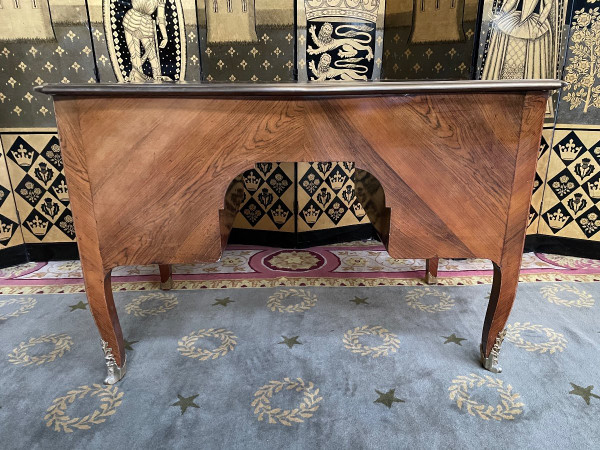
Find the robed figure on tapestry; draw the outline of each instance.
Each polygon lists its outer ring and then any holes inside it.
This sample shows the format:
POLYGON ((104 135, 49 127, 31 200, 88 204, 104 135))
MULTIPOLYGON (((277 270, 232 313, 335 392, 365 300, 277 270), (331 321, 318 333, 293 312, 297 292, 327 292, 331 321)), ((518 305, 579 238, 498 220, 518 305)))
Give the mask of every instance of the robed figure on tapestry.
POLYGON ((539 79, 554 78, 555 56, 555 38, 557 27, 557 8, 559 0, 504 0, 500 9, 492 20, 488 51, 482 73, 481 79, 539 79))

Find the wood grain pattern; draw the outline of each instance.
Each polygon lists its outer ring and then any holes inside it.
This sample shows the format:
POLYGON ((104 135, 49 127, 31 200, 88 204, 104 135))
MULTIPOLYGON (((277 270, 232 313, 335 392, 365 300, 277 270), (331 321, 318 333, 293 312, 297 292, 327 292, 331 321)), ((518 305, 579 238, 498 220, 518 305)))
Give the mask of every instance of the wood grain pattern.
POLYGON ((303 97, 248 97, 222 98, 109 95, 55 97, 55 106, 88 297, 101 334, 115 350, 118 365, 123 359, 122 338, 107 279, 111 269, 117 265, 191 263, 219 259, 241 197, 232 196, 224 203, 225 192, 237 175, 261 161, 351 161, 379 179, 385 193, 388 220, 378 219, 378 230, 392 258, 483 258, 492 260, 497 268, 482 340, 487 355, 509 314, 515 294, 547 91, 461 92, 402 95, 303 97))

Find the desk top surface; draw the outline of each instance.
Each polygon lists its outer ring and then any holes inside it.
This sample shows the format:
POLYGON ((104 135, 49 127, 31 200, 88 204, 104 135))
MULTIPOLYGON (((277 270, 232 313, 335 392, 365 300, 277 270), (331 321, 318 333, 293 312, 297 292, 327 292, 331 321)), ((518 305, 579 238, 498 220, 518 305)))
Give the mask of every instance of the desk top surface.
POLYGON ((36 87, 35 91, 54 96, 161 96, 228 97, 269 97, 274 96, 289 97, 336 96, 367 96, 447 93, 466 92, 508 92, 531 91, 551 91, 561 88, 565 83, 559 80, 546 79, 542 80, 477 80, 406 82, 388 81, 366 82, 306 83, 295 82, 289 83, 188 83, 184 82, 142 83, 101 83, 79 84, 52 84, 36 87))

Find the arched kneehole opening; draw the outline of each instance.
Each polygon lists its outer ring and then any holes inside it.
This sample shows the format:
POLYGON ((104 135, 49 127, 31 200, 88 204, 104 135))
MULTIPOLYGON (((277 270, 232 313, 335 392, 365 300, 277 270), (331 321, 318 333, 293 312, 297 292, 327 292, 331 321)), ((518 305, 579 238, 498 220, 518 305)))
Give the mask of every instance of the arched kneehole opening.
POLYGON ((262 245, 285 248, 301 248, 367 239, 377 239, 387 244, 389 231, 389 209, 385 205, 385 195, 381 185, 375 176, 363 170, 357 169, 353 162, 311 162, 287 163, 265 162, 245 171, 233 180, 225 196, 225 212, 229 217, 235 208, 235 213, 231 218, 230 244, 262 245))

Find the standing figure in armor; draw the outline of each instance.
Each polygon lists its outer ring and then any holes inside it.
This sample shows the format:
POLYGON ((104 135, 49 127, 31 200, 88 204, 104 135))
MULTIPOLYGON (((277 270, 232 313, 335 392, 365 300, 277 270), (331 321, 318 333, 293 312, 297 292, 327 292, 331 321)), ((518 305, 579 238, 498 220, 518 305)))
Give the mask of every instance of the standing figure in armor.
POLYGON ((152 67, 152 79, 157 80, 168 79, 168 77, 162 77, 161 72, 160 61, 158 56, 158 47, 164 48, 168 42, 168 38, 166 29, 165 8, 165 4, 166 0, 132 0, 132 8, 124 15, 123 22, 126 41, 131 57, 131 63, 132 67, 129 76, 129 81, 147 81, 148 77, 144 75, 142 66, 147 59, 152 67), (156 10, 156 21, 160 30, 162 39, 159 46, 157 47, 157 35, 155 23, 151 16, 156 10), (144 51, 142 56, 142 46, 144 51))

